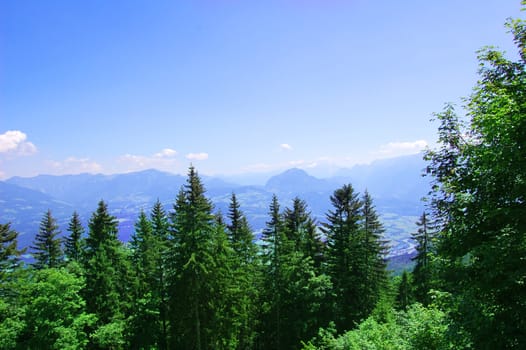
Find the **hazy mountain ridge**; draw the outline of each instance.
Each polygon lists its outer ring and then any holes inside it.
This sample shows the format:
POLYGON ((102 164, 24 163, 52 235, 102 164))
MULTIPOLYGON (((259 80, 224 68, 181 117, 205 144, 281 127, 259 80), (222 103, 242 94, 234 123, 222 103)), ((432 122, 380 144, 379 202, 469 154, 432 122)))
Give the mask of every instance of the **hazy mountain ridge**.
MULTIPOLYGON (((278 196, 282 209, 289 205, 292 199, 297 196, 306 201, 313 215, 319 222, 323 222, 326 213, 330 208, 330 197, 334 190, 349 182, 361 193, 366 189, 371 193, 387 230, 386 235, 392 242, 394 250, 406 253, 408 248, 407 238, 414 228, 414 223, 423 209, 421 197, 427 193, 428 187, 427 179, 420 177, 424 164, 421 156, 417 155, 374 162, 368 165, 362 165, 340 170, 337 176, 323 179, 317 178, 300 169, 290 169, 268 179, 265 185, 246 186, 232 183, 227 179, 206 176, 202 177, 208 196, 214 204, 217 211, 227 214, 231 193, 235 193, 253 229, 258 233, 265 225, 269 204, 274 193, 278 196)), ((43 214, 49 208, 57 219, 64 235, 70 217, 74 210, 78 211, 85 226, 100 199, 108 202, 110 211, 120 220, 120 239, 127 240, 133 231, 135 221, 141 209, 148 211, 158 198, 170 212, 176 196, 187 177, 154 170, 147 170, 133 173, 112 175, 95 175, 87 174, 58 176, 42 175, 30 178, 14 177, 0 184, 0 211, 3 221, 11 221, 14 229, 20 232, 20 244, 25 247, 31 243, 43 214)))

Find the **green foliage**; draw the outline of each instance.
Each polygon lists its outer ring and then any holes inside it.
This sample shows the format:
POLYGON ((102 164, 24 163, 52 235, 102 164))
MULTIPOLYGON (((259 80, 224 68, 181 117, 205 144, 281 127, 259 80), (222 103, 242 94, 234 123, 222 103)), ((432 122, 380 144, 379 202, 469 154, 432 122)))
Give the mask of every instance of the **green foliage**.
POLYGON ((125 328, 126 326, 123 320, 116 320, 99 326, 91 336, 93 343, 97 345, 101 349, 107 349, 118 350, 125 349, 126 341, 124 337, 125 333, 125 328))
POLYGON ((19 293, 13 301, 19 317, 10 317, 12 333, 17 333, 15 337, 10 339, 16 339, 16 348, 74 349, 85 348, 88 342, 88 335, 85 330, 95 322, 95 315, 86 313, 85 302, 80 295, 80 291, 84 286, 84 279, 63 268, 57 269, 39 269, 30 273, 27 279, 18 281, 17 289, 19 293), (23 323, 19 321, 23 318, 23 323))
POLYGON ((452 348, 448 336, 448 319, 445 313, 433 307, 427 308, 419 304, 414 304, 405 312, 394 313, 383 322, 374 317, 369 317, 355 329, 336 338, 334 328, 319 331, 318 336, 302 348, 306 350, 323 349, 344 349, 348 350, 379 349, 420 350, 424 349, 431 350, 448 349, 452 348))
MULTIPOLYGON (((0 283, 4 281, 12 270, 18 266, 19 259, 20 255, 24 253, 26 249, 20 250, 18 248, 18 232, 11 229, 10 222, 5 224, 0 224, 0 283)), ((3 294, 0 289, 0 295, 3 294)))
POLYGON ((396 299, 396 306, 398 310, 403 310, 403 311, 407 310, 408 306, 414 302, 414 293, 413 289, 412 276, 408 272, 404 270, 399 283, 398 288, 396 299))
POLYGON ((17 340, 19 336, 23 331, 25 327, 25 322, 22 308, 20 306, 17 299, 4 297, 0 299, 0 349, 4 350, 11 349, 15 349, 17 344, 17 340))
MULTIPOLYGON (((130 307, 131 296, 130 291, 131 279, 130 268, 127 257, 128 253, 122 244, 117 238, 117 221, 115 217, 109 214, 106 202, 100 201, 97 210, 93 213, 89 223, 89 231, 82 259, 83 272, 86 278, 86 285, 82 292, 86 301, 87 311, 97 316, 97 322, 94 329, 106 334, 106 326, 111 328, 110 324, 118 323, 127 317, 130 307)), ((95 337, 93 342, 99 342, 99 338, 95 337)))
POLYGON ((526 26, 522 20, 510 20, 507 25, 514 37, 519 53, 519 59, 515 62, 506 59, 504 54, 490 47, 482 49, 479 53, 480 79, 470 97, 466 99, 465 113, 469 119, 465 125, 461 123, 453 108, 449 106, 437 117, 441 123, 439 130, 439 149, 428 152, 426 157, 430 162, 428 172, 434 179, 435 185, 432 194, 432 207, 440 225, 439 239, 437 249, 441 284, 453 297, 453 314, 458 327, 471 334, 475 348, 526 348, 526 291, 524 287, 526 279, 526 266, 523 261, 526 254, 526 200, 525 162, 526 116, 526 72, 525 67, 526 26))
POLYGON ((171 320, 171 347, 200 349, 231 348, 236 346, 236 334, 239 330, 239 319, 227 317, 242 310, 239 303, 244 299, 237 297, 235 274, 233 270, 234 252, 229 243, 224 226, 215 220, 210 202, 205 196, 205 190, 195 169, 190 167, 187 182, 178 194, 171 218, 171 242, 169 252, 170 269, 169 298, 171 320))
POLYGON ((351 185, 345 185, 341 188, 336 190, 330 200, 334 209, 328 212, 327 221, 322 228, 327 237, 326 264, 327 272, 334 286, 334 303, 333 318, 339 331, 352 329, 356 323, 368 316, 374 308, 387 284, 387 278, 385 258, 386 250, 386 243, 382 238, 384 230, 376 212, 370 195, 366 192, 361 201, 351 185))
POLYGON ((416 243, 416 255, 413 259, 415 262, 415 266, 413 270, 413 282, 414 294, 417 301, 426 305, 430 302, 428 294, 432 287, 433 273, 432 259, 434 248, 434 225, 432 221, 430 221, 429 216, 424 212, 420 218, 416 223, 418 227, 418 231, 412 234, 412 238, 416 243))
POLYGON ((61 247, 61 239, 57 237, 60 233, 55 219, 53 218, 50 210, 48 210, 41 221, 39 231, 35 238, 34 245, 30 248, 34 251, 32 254, 35 260, 33 266, 37 269, 56 267, 63 262, 63 253, 61 247))

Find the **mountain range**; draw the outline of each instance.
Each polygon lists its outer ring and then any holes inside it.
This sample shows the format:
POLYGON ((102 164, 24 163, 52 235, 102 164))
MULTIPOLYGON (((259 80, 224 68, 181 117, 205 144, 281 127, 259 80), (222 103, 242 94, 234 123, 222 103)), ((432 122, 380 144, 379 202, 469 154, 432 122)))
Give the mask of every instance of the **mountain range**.
MULTIPOLYGON (((235 193, 251 226, 258 236, 268 219, 267 212, 273 193, 278 196, 282 209, 289 205, 294 197, 304 198, 317 222, 323 222, 330 205, 330 195, 345 183, 351 183, 357 191, 362 192, 366 190, 372 195, 376 206, 386 228, 386 238, 391 241, 392 255, 404 254, 411 251, 410 233, 415 229, 415 222, 424 208, 421 198, 429 191, 429 179, 421 176, 425 165, 421 155, 415 155, 376 161, 366 165, 358 165, 348 169, 341 169, 331 178, 317 178, 300 169, 291 169, 269 178, 264 185, 241 185, 227 178, 201 176, 208 195, 217 211, 227 214, 231 193, 235 193)), ((85 226, 100 199, 106 200, 112 214, 119 218, 119 237, 126 242, 132 233, 135 221, 141 209, 147 212, 158 198, 167 211, 171 211, 176 195, 186 180, 185 176, 153 170, 146 171, 114 175, 88 174, 55 176, 43 175, 28 178, 14 177, 0 183, 0 222, 12 222, 12 228, 20 232, 19 243, 22 247, 31 245, 43 215, 49 208, 57 220, 63 234, 67 234, 66 228, 73 211, 78 211, 85 226)))

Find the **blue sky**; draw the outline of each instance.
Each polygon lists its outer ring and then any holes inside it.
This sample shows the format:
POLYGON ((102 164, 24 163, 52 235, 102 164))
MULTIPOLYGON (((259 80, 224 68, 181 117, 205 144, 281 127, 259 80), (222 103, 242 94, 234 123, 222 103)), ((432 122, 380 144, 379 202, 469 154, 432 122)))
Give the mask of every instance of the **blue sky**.
POLYGON ((445 102, 455 102, 469 94, 477 78, 476 50, 491 43, 515 55, 512 39, 503 25, 507 17, 521 17, 519 0, 365 1, 310 0, 252 1, 218 0, 198 1, 29 1, 6 0, 0 2, 0 177, 89 172, 118 173, 153 168, 184 174, 191 161, 204 174, 239 174, 276 171, 296 166, 323 176, 336 168, 416 152, 435 139, 436 126, 429 122, 432 113, 440 111, 445 102))

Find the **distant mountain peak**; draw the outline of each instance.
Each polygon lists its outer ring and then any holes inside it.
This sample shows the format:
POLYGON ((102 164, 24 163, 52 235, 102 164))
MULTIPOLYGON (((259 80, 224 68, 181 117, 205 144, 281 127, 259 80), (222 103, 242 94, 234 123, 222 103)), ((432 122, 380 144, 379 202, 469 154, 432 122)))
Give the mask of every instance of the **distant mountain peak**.
POLYGON ((330 186, 332 186, 328 180, 320 179, 310 175, 304 170, 296 168, 292 168, 270 178, 267 182, 265 186, 266 189, 275 193, 308 192, 313 192, 324 191, 330 186))

